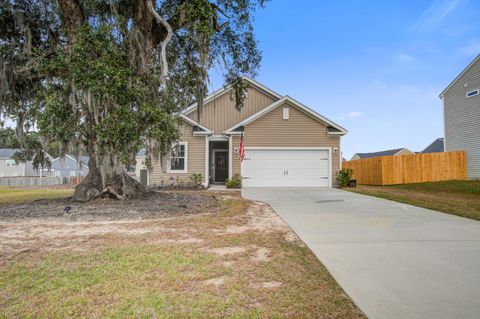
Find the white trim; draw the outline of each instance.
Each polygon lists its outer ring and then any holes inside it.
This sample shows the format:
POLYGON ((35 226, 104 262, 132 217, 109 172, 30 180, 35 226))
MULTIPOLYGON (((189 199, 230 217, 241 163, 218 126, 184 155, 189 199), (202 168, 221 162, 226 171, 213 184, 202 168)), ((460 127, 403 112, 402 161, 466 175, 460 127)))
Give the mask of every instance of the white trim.
POLYGON ((466 94, 466 98, 469 98, 477 96, 480 94, 480 88, 477 88, 470 91, 467 91, 466 94), (473 93, 476 92, 476 94, 470 95, 468 94, 473 93))
POLYGON ((329 156, 329 187, 332 188, 333 171, 332 158, 332 148, 330 147, 328 148, 329 156))
POLYGON ((182 170, 172 170, 171 167, 171 158, 170 160, 171 155, 172 154, 170 154, 168 162, 168 170, 167 168, 168 173, 188 173, 188 142, 181 141, 181 142, 174 143, 173 142, 172 147, 174 147, 178 145, 184 145, 184 169, 182 170))
POLYGON ((443 120, 444 142, 444 152, 447 152, 447 144, 446 133, 447 132, 446 125, 446 106, 445 101, 446 100, 442 99, 443 105, 443 120))
MULTIPOLYGON (((228 155, 229 151, 228 149, 213 149, 212 153, 213 155, 213 165, 216 165, 215 164, 215 154, 218 152, 227 152, 228 155)), ((215 173, 216 167, 214 166, 213 169, 213 179, 212 179, 214 184, 217 183, 222 183, 220 182, 216 182, 216 178, 215 173)))
POLYGON ((331 121, 318 113, 297 101, 289 96, 286 96, 281 99, 275 102, 244 120, 228 129, 223 132, 226 134, 231 134, 236 129, 242 126, 245 126, 266 114, 273 110, 284 103, 289 102, 303 111, 314 118, 329 125, 334 127, 341 131, 336 135, 344 135, 348 133, 348 130, 331 121))
POLYGON ((209 183, 209 137, 207 136, 205 136, 205 175, 204 187, 208 187, 209 183))
POLYGON ((326 150, 330 149, 330 147, 245 147, 246 150, 326 150))
MULTIPOLYGON (((179 116, 188 123, 193 126, 197 126, 205 131, 205 134, 213 134, 213 131, 197 122, 196 121, 181 113, 180 112, 179 116)), ((204 133, 202 132, 194 132, 194 136, 195 134, 196 133, 204 133)))
MULTIPOLYGON (((328 177, 329 181, 329 186, 331 189, 333 184, 332 182, 333 178, 332 151, 332 147, 245 147, 245 150, 326 150, 328 151, 329 165, 329 173, 328 177)), ((240 163, 240 168, 241 176, 243 176, 243 162, 240 163)))
MULTIPOLYGON (((246 76, 242 76, 242 80, 247 82, 257 88, 261 90, 275 98, 280 99, 282 98, 282 96, 270 89, 256 81, 246 76)), ((231 83, 230 85, 224 87, 220 89, 215 91, 204 99, 204 105, 208 103, 214 99, 228 92, 232 87, 231 83)), ((183 110, 181 113, 187 115, 195 111, 197 107, 197 103, 194 103, 183 110)))
POLYGON ((289 120, 289 109, 288 107, 284 107, 282 111, 283 111, 283 120, 289 120))
POLYGON ((343 157, 341 145, 341 136, 339 139, 338 153, 339 151, 339 159, 340 165, 339 169, 342 170, 343 161, 343 157))
POLYGON ((225 142, 229 140, 229 137, 224 135, 213 135, 209 137, 209 141, 221 141, 225 142))
POLYGON ((479 54, 454 80, 443 90, 439 96, 442 100, 447 91, 461 78, 465 74, 480 60, 480 54, 479 54))
POLYGON ((228 178, 231 179, 233 175, 232 176, 233 172, 232 163, 234 161, 232 160, 233 154, 232 150, 233 144, 233 137, 231 136, 229 136, 229 151, 228 155, 229 157, 228 162, 229 167, 228 168, 228 178))

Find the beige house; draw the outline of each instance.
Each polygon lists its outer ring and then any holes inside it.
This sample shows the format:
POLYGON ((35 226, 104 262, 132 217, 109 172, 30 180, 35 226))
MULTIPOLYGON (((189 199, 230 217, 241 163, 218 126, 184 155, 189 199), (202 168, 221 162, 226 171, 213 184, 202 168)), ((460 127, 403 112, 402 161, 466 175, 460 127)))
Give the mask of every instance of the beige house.
POLYGON ((217 91, 205 98, 203 111, 197 123, 197 104, 191 105, 180 114, 182 120, 180 141, 173 147, 169 158, 163 164, 159 161, 153 163, 153 168, 149 173, 149 185, 156 186, 167 184, 171 181, 188 181, 193 173, 202 174, 203 184, 224 183, 226 179, 238 175, 243 177, 243 187, 331 187, 335 185, 335 178, 341 164, 341 137, 346 134, 347 130, 290 97, 281 95, 247 77, 243 78, 249 85, 246 100, 242 108, 237 109, 231 98, 232 87, 228 86, 217 91), (245 157, 242 162, 239 157, 240 142, 242 134, 244 139, 245 157))
POLYGON ((351 160, 355 160, 385 156, 398 156, 403 155, 414 154, 415 153, 411 151, 406 148, 398 148, 400 149, 395 149, 376 152, 366 153, 356 153, 352 156, 351 160))

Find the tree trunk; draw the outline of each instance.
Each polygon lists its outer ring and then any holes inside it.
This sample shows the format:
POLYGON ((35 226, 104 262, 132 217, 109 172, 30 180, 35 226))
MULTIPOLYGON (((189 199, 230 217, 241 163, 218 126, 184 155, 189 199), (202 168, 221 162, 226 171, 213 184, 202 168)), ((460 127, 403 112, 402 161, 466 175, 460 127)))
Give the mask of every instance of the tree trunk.
POLYGON ((147 188, 139 182, 124 172, 121 168, 117 170, 111 170, 115 173, 106 174, 104 171, 103 178, 101 168, 98 167, 95 155, 91 156, 88 164, 89 168, 89 171, 86 177, 81 183, 76 186, 72 201, 86 202, 95 198, 102 197, 106 197, 116 199, 137 198, 148 192, 147 188))

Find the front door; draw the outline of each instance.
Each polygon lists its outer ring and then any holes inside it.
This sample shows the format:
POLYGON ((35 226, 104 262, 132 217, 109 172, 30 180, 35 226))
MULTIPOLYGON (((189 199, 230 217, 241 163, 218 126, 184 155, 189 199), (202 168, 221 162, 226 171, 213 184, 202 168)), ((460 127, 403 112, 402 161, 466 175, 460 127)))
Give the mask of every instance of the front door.
POLYGON ((223 151, 215 150, 214 153, 214 182, 217 183, 224 183, 225 181, 228 177, 228 151, 223 151))

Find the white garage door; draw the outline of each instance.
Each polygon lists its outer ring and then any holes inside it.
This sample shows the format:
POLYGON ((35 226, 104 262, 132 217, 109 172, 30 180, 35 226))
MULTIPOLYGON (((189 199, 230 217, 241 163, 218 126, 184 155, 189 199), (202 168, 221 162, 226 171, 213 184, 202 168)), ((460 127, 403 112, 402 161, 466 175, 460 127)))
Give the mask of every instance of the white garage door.
POLYGON ((242 164, 243 187, 326 187, 330 186, 330 172, 329 150, 302 150, 296 149, 292 150, 268 149, 247 149, 245 158, 242 164))

